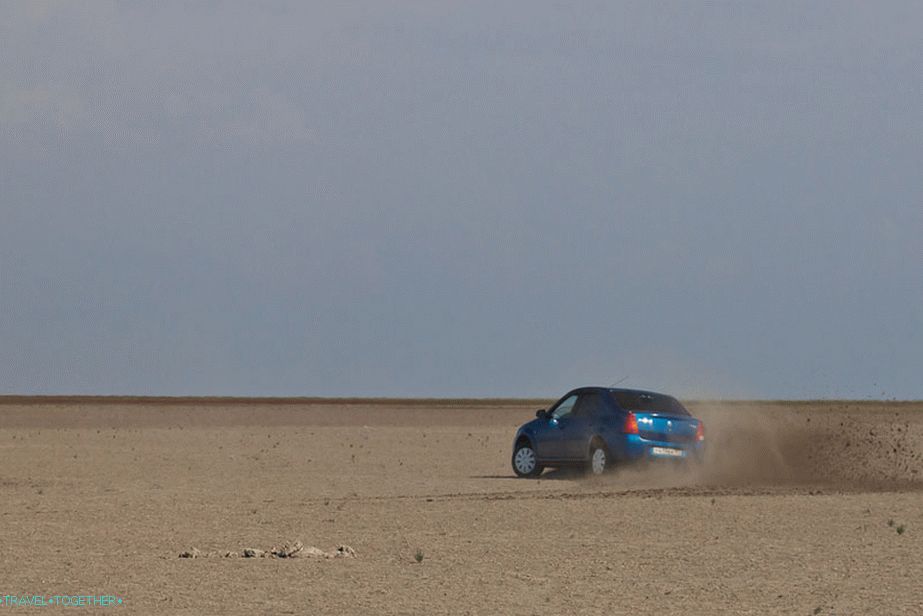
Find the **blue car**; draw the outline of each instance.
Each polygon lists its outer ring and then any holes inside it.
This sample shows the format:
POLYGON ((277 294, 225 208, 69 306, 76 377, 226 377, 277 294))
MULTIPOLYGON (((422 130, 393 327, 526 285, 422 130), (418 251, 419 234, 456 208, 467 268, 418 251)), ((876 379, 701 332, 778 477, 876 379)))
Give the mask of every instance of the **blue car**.
POLYGON ((513 470, 519 477, 538 477, 545 468, 581 465, 597 476, 619 462, 660 459, 690 461, 700 460, 705 449, 704 422, 691 416, 682 404, 671 396, 647 391, 597 387, 584 387, 569 392, 548 410, 538 410, 535 419, 520 427, 515 436, 512 459, 513 470))

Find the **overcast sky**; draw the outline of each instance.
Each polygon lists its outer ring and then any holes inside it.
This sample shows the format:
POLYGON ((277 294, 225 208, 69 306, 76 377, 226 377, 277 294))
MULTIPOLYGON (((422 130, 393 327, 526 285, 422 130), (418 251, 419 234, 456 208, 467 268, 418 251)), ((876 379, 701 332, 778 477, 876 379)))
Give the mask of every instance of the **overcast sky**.
POLYGON ((306 3, 10 2, 0 3, 0 393, 223 395, 551 396, 573 386, 619 381, 685 396, 923 398, 923 3, 654 2, 629 2, 306 3))

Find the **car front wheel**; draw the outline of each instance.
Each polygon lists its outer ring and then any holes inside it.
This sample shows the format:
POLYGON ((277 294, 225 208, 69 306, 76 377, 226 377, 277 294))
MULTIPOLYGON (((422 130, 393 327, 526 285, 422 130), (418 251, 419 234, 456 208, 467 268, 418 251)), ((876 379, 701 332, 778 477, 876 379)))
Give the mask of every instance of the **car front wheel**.
POLYGON ((538 464, 536 454, 530 443, 522 442, 515 447, 512 458, 512 464, 515 474, 520 477, 536 477, 542 473, 543 467, 538 464))

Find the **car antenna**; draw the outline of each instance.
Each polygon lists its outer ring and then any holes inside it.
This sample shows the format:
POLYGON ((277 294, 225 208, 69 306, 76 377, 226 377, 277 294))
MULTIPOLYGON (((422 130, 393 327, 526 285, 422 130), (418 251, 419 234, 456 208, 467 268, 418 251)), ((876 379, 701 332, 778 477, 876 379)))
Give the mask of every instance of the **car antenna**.
POLYGON ((628 379, 628 378, 627 374, 626 376, 614 383, 609 386, 611 387, 615 387, 628 379))

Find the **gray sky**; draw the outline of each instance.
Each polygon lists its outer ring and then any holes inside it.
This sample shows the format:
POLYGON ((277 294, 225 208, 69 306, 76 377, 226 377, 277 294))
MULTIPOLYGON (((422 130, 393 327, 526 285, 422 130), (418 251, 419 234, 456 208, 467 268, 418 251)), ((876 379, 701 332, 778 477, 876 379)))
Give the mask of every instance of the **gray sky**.
POLYGON ((617 381, 690 396, 923 398, 923 7, 922 3, 651 3, 630 3, 369 3, 334 9, 339 3, 1 3, 0 8, 0 393, 304 395, 552 396, 569 387, 617 381))

